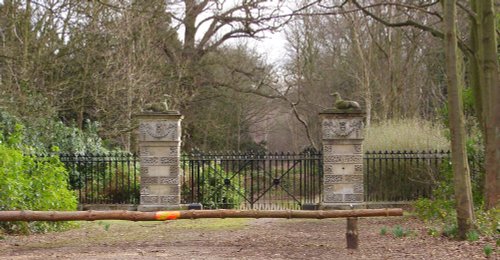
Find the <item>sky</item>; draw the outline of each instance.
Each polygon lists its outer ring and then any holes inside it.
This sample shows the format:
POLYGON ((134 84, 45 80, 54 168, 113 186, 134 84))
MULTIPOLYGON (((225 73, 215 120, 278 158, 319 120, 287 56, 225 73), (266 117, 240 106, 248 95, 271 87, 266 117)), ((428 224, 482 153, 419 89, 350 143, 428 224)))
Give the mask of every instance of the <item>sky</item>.
MULTIPOLYGON (((263 32, 264 39, 248 39, 245 41, 249 47, 254 49, 265 57, 267 62, 278 65, 283 63, 283 59, 286 54, 285 45, 286 47, 286 39, 283 31, 273 32, 263 32)), ((287 13, 297 4, 291 0, 290 2, 285 2, 285 5, 282 10, 283 13, 287 13)), ((238 2, 242 0, 230 0, 225 3, 222 10, 233 7, 238 2)), ((208 23, 201 27, 197 35, 198 40, 204 34, 204 28, 208 28, 208 23)), ((182 6, 177 6, 176 8, 170 10, 182 16, 183 10, 182 6)), ((178 33, 181 40, 185 30, 181 24, 178 28, 178 33)), ((207 12, 205 15, 200 15, 197 20, 198 21, 202 20, 212 14, 207 12)), ((238 44, 242 41, 237 39, 235 40, 230 40, 225 44, 238 44)), ((271 10, 279 3, 271 1, 270 0, 268 4, 271 10)))
POLYGON ((286 55, 286 48, 285 50, 286 43, 285 36, 284 32, 277 32, 275 33, 266 33, 264 39, 258 40, 249 40, 249 46, 255 48, 255 50, 266 57, 267 62, 278 65, 282 64, 283 60, 286 55))

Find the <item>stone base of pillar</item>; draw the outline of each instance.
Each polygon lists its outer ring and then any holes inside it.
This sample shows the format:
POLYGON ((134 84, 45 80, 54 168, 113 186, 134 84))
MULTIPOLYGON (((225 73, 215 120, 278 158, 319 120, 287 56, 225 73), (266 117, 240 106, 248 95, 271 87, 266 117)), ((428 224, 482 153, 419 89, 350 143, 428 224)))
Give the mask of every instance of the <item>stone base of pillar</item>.
POLYGON ((367 207, 366 203, 321 203, 319 209, 322 210, 340 210, 359 209, 366 209, 367 207))
POLYGON ((175 210, 180 210, 182 209, 180 205, 140 205, 137 207, 137 211, 150 212, 156 211, 175 210))

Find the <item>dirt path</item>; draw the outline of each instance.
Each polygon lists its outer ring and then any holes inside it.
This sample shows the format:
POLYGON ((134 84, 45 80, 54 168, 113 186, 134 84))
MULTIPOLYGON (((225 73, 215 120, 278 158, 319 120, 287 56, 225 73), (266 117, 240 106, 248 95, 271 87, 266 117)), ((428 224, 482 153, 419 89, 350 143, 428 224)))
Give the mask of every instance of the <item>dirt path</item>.
POLYGON ((159 259, 486 259, 482 248, 489 243, 496 251, 489 259, 498 259, 499 255, 493 239, 481 239, 475 242, 460 242, 427 235, 427 231, 418 220, 406 218, 367 218, 359 220, 360 250, 349 250, 345 248, 345 219, 327 220, 244 219, 219 219, 182 220, 167 222, 142 222, 110 221, 88 222, 81 223, 79 228, 63 232, 28 236, 5 236, 0 242, 0 259, 159 259), (410 234, 401 238, 394 237, 393 230, 398 225, 406 230, 410 230, 410 234), (384 236, 380 233, 384 228, 388 231, 384 236))

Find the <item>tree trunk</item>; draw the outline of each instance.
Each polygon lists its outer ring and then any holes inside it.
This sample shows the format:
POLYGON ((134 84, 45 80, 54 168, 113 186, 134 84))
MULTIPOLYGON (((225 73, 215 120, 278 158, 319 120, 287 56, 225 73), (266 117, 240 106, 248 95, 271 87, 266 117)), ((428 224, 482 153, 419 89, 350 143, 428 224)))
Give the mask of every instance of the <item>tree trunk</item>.
POLYGON ((478 40, 481 44, 478 50, 479 62, 480 66, 479 70, 482 71, 484 77, 481 85, 482 91, 487 95, 483 95, 483 111, 485 118, 484 122, 485 142, 485 200, 485 205, 487 209, 493 208, 499 203, 498 180, 500 177, 500 112, 499 97, 500 88, 499 69, 495 25, 495 16, 493 0, 477 1, 477 11, 480 28, 476 28, 479 34, 478 40))
POLYGON ((490 209, 499 204, 499 197, 498 186, 500 175, 499 166, 500 160, 500 131, 499 126, 500 124, 499 113, 495 111, 500 111, 499 102, 499 66, 497 58, 497 51, 496 47, 494 5, 492 0, 470 0, 471 9, 478 15, 475 17, 471 17, 471 49, 474 51, 470 54, 471 64, 470 71, 472 88, 474 92, 476 113, 477 114, 485 143, 485 179, 484 188, 485 205, 486 209, 490 209))
POLYGON ((444 8, 445 38, 444 43, 446 63, 447 86, 448 94, 449 120, 451 135, 452 163, 452 167, 454 174, 454 183, 456 204, 457 218, 459 237, 464 240, 467 232, 472 228, 473 220, 473 210, 469 170, 465 145, 465 132, 463 112, 463 107, 461 95, 461 90, 459 82, 458 57, 457 53, 458 49, 457 43, 456 24, 456 0, 446 0, 444 3, 444 8))

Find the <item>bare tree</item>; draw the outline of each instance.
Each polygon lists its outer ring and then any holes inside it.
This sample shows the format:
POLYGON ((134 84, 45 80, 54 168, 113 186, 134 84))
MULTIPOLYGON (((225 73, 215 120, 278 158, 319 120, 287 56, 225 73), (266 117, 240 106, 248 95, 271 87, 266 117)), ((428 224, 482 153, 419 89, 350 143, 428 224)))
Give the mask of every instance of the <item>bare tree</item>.
POLYGON ((444 44, 446 60, 446 70, 448 95, 449 115, 452 149, 452 164, 454 175, 455 198, 457 202, 456 206, 459 238, 465 239, 467 233, 472 229, 474 220, 472 196, 470 178, 465 141, 466 136, 464 122, 461 85, 459 77, 460 74, 458 66, 459 61, 458 57, 456 19, 456 0, 448 0, 444 2, 444 34, 445 32, 444 44))

